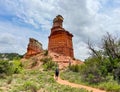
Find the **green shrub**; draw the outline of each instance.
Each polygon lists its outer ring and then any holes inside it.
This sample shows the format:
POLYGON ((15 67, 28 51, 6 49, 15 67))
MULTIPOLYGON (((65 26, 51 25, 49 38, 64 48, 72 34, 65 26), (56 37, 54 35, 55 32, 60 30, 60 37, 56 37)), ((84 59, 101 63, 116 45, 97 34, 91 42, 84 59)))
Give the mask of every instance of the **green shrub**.
POLYGON ((120 85, 115 81, 111 81, 107 82, 104 82, 100 84, 99 83, 99 88, 102 89, 113 92, 120 92, 120 85))
POLYGON ((44 70, 54 70, 58 65, 56 62, 52 61, 52 58, 47 58, 49 57, 41 59, 42 63, 43 61, 43 66, 44 70))
POLYGON ((7 84, 11 84, 11 83, 13 79, 11 76, 10 76, 7 81, 7 84))
POLYGON ((116 69, 113 70, 113 75, 115 80, 117 80, 117 81, 120 85, 120 62, 118 63, 117 63, 116 67, 117 65, 116 69))
POLYGON ((31 68, 35 67, 38 63, 38 58, 34 57, 31 57, 30 59, 25 62, 24 63, 24 67, 27 68, 31 68))
POLYGON ((18 60, 14 60, 12 63, 12 66, 11 66, 15 74, 16 73, 22 73, 23 71, 23 67, 22 63, 18 60))
POLYGON ((23 69, 22 66, 23 66, 21 62, 17 60, 11 61, 1 60, 0 63, 0 74, 4 74, 2 73, 9 75, 13 74, 14 73, 21 73, 23 69))
POLYGON ((49 55, 48 54, 48 50, 45 50, 44 55, 45 56, 49 55))
POLYGON ((12 71, 12 68, 10 63, 9 62, 9 61, 4 60, 0 60, 0 74, 4 74, 2 73, 9 75, 13 73, 15 71, 12 71))
MULTIPOLYGON (((60 77, 64 80, 69 80, 69 81, 74 83, 81 84, 82 83, 81 80, 82 82, 81 77, 79 72, 74 72, 70 70, 69 71, 68 69, 60 73, 60 77)), ((85 82, 84 81, 84 83, 85 83, 85 82)))
POLYGON ((80 65, 76 64, 77 65, 73 65, 69 66, 69 69, 74 72, 79 72, 80 70, 80 65))
POLYGON ((1 74, 0 75, 1 80, 2 79, 6 79, 6 75, 7 74, 3 73, 1 74))
POLYGON ((48 61, 52 61, 52 58, 51 58, 45 57, 47 58, 42 58, 41 60, 43 63, 43 65, 47 63, 48 61))
POLYGON ((54 69, 58 66, 55 62, 51 61, 47 61, 49 62, 45 63, 43 67, 44 67, 44 70, 56 70, 54 69))
POLYGON ((25 91, 30 90, 32 91, 30 92, 37 92, 37 88, 34 83, 30 81, 26 81, 23 85, 25 91))
POLYGON ((81 65, 80 70, 80 72, 82 80, 87 81, 90 83, 97 83, 101 82, 103 77, 102 76, 101 70, 100 70, 99 66, 99 62, 95 60, 97 59, 95 57, 93 60, 93 58, 85 62, 85 64, 81 65))
POLYGON ((37 61, 33 61, 31 67, 31 68, 37 65, 38 64, 37 61))

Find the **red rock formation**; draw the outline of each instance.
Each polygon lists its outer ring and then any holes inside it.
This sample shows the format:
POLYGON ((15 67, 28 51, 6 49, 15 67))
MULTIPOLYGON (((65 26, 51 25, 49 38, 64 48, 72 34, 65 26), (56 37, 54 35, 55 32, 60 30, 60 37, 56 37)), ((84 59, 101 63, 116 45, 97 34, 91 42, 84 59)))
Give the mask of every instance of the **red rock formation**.
POLYGON ((43 51, 42 46, 42 44, 38 42, 38 41, 33 38, 31 38, 30 37, 29 42, 27 49, 27 52, 24 57, 27 58, 28 58, 37 54, 41 53, 43 51))
POLYGON ((49 37, 48 50, 49 51, 64 55, 64 56, 68 56, 72 58, 74 58, 73 48, 72 39, 73 35, 67 31, 62 27, 63 17, 60 15, 58 15, 58 17, 57 15, 55 19, 54 17, 53 23, 53 27, 51 29, 51 33, 49 37))
POLYGON ((61 55, 57 53, 51 52, 49 52, 49 56, 52 57, 52 60, 58 63, 60 69, 63 69, 69 66, 70 62, 72 64, 70 65, 83 64, 83 61, 74 59, 68 56, 61 55))

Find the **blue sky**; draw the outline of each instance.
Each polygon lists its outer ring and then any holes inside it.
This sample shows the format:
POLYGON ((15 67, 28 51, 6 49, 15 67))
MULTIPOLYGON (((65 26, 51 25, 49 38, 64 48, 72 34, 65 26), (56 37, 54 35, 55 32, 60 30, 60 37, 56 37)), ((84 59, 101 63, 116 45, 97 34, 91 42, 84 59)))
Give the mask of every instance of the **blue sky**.
POLYGON ((101 40, 104 34, 105 35, 107 31, 115 36, 119 37, 120 33, 120 0, 68 0, 0 0, 0 52, 15 52, 20 54, 24 54, 26 51, 27 45, 30 37, 32 37, 36 39, 43 44, 43 48, 47 50, 48 42, 48 37, 50 33, 50 30, 52 26, 52 20, 59 14, 61 14, 64 18, 64 20, 63 27, 74 35, 73 40, 73 42, 75 57, 82 60, 86 59, 89 55, 90 52, 87 47, 87 41, 90 40, 94 46, 96 48, 100 48, 101 40))

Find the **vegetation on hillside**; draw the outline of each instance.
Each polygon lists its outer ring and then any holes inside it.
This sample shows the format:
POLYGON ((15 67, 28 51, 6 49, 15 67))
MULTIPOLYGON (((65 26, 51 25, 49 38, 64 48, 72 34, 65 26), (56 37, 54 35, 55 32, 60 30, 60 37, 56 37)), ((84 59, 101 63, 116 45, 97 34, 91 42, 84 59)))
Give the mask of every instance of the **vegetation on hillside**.
POLYGON ((107 34, 103 39, 103 43, 101 47, 102 47, 101 50, 95 50, 91 44, 87 44, 89 45, 89 48, 92 52, 92 56, 90 57, 86 60, 84 65, 82 65, 81 73, 83 80, 85 80, 91 83, 98 83, 104 81, 106 81, 106 77, 109 75, 113 76, 114 80, 116 80, 119 84, 120 80, 120 39, 117 39, 113 37, 108 33, 107 34))
POLYGON ((0 53, 0 60, 12 60, 16 58, 17 59, 22 58, 24 56, 17 54, 19 53, 0 53))
POLYGON ((19 61, 21 60, 16 60, 16 59, 12 61, 4 60, 0 60, 0 75, 10 75, 20 73, 23 71, 23 66, 21 62, 19 61))
POLYGON ((73 65, 66 71, 62 74, 62 78, 67 79, 73 82, 86 84, 87 85, 91 85, 103 89, 114 92, 120 92, 120 39, 113 37, 108 33, 107 34, 103 39, 102 38, 103 42, 102 45, 100 49, 101 50, 97 50, 91 45, 93 44, 88 43, 88 46, 91 51, 92 52, 90 57, 89 58, 85 60, 84 64, 80 65, 73 65), (68 77, 69 75, 73 75, 73 78, 72 76, 68 77), (69 74, 70 73, 72 74, 69 74))
POLYGON ((103 89, 109 92, 120 92, 120 86, 117 81, 113 80, 113 77, 112 76, 108 76, 106 77, 107 81, 100 82, 96 84, 94 83, 89 83, 88 81, 84 81, 81 77, 81 76, 80 72, 74 72, 68 69, 68 70, 65 71, 61 73, 61 78, 65 80, 69 80, 70 82, 80 84, 94 87, 98 88, 103 89))
MULTIPOLYGON (((53 79, 54 73, 55 68, 59 66, 54 62, 53 63, 52 58, 49 58, 48 53, 47 49, 44 54, 44 57, 40 60, 37 59, 39 58, 33 57, 29 60, 27 60, 21 64, 20 59, 22 56, 15 53, 9 54, 0 54, 0 91, 3 92, 17 92, 21 91, 26 92, 37 92, 38 90, 41 92, 89 92, 84 89, 72 88, 68 86, 61 85, 59 84, 53 79), (39 67, 38 66, 36 70, 28 69, 30 70, 24 69, 24 67, 27 68, 29 65, 30 67, 28 68, 32 68, 36 66, 38 65, 39 67), (42 66, 39 66, 38 63, 42 63, 42 66)), ((69 68, 64 71, 63 71, 61 75, 62 79, 64 79, 68 80, 72 82, 78 83, 95 87, 109 91, 114 92, 120 92, 120 39, 113 37, 108 33, 107 34, 103 39, 102 38, 103 42, 101 47, 100 50, 96 50, 92 45, 93 44, 88 43, 88 46, 91 51, 92 52, 90 57, 89 58, 85 60, 84 64, 80 65, 72 65, 68 67, 69 68)))
POLYGON ((43 65, 38 67, 36 68, 38 69, 25 69, 23 68, 27 66, 25 65, 30 65, 32 67, 36 66, 38 64, 37 60, 38 61, 35 57, 33 57, 29 60, 27 60, 21 63, 20 60, 21 59, 15 58, 12 60, 0 60, 0 92, 88 92, 87 90, 80 88, 73 88, 69 86, 61 85, 56 82, 53 77, 54 75, 54 70, 57 65, 56 63, 52 61, 52 59, 47 57, 43 58, 40 62, 42 61, 43 65), (42 70, 44 69, 45 71, 42 70), (32 64, 31 62, 32 60, 32 64))
POLYGON ((48 54, 48 50, 44 50, 44 56, 47 56, 48 54))
POLYGON ((52 58, 47 57, 40 60, 43 62, 43 66, 44 70, 55 70, 55 69, 58 65, 56 62, 52 61, 52 58))
POLYGON ((41 69, 42 67, 37 68, 39 69, 33 70, 32 69, 30 70, 31 69, 27 70, 28 69, 24 70, 24 72, 18 74, 14 74, 11 76, 7 76, 3 78, 0 78, 0 92, 88 92, 87 90, 80 88, 73 88, 69 86, 61 85, 56 82, 53 77, 54 76, 54 72, 53 70, 49 70, 43 71, 41 69))

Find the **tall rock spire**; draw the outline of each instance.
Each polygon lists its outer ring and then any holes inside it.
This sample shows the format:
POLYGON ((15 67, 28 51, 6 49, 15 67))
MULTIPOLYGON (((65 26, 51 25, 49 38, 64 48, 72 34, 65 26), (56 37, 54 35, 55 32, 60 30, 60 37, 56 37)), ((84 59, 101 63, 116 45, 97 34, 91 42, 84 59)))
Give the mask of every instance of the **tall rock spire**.
POLYGON ((62 25, 64 18, 60 15, 58 15, 58 17, 57 15, 55 19, 54 17, 53 23, 53 27, 61 27, 62 29, 62 25))
POLYGON ((58 15, 58 17, 57 15, 55 19, 54 17, 53 23, 53 27, 52 25, 51 32, 49 37, 48 50, 49 51, 51 51, 56 53, 61 54, 65 56, 68 56, 73 58, 74 57, 73 48, 72 39, 73 35, 67 31, 62 27, 63 20, 64 18, 60 15, 58 15))

